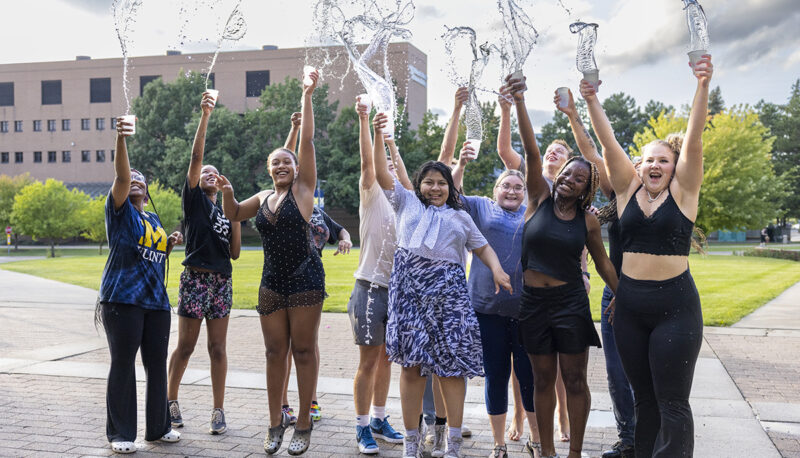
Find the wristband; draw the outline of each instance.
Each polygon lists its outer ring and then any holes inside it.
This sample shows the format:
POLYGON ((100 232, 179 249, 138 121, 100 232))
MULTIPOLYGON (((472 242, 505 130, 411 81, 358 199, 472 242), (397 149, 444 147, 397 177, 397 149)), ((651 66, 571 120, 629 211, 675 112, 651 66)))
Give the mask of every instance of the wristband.
POLYGON ((588 279, 590 279, 591 276, 589 272, 585 271, 583 271, 582 274, 588 279))

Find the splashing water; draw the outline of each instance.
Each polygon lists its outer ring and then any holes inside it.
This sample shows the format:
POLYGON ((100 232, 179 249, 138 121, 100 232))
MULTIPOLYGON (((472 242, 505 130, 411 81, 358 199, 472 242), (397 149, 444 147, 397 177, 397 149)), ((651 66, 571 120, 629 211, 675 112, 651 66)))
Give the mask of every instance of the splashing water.
POLYGON ((570 31, 579 35, 579 42, 577 50, 576 61, 577 69, 584 73, 598 70, 594 55, 594 49, 597 39, 597 32, 598 24, 594 23, 574 22, 569 27, 570 31))
POLYGON ((685 4, 684 8, 686 12, 687 23, 690 35, 690 43, 691 51, 697 51, 701 50, 708 51, 710 44, 708 31, 707 18, 701 5, 695 0, 683 0, 685 4))
POLYGON ((244 16, 239 8, 241 4, 241 0, 238 1, 221 30, 218 36, 216 49, 206 74, 205 88, 208 89, 209 78, 221 48, 223 41, 227 40, 233 42, 237 41, 244 37, 247 31, 247 25, 244 16))
POLYGON ((126 103, 126 115, 130 114, 130 84, 128 71, 129 69, 129 45, 132 44, 131 36, 135 22, 135 18, 138 8, 142 5, 142 0, 114 0, 112 6, 112 10, 117 34, 120 44, 123 57, 123 90, 126 103))
POLYGON ((510 45, 512 58, 508 67, 503 69, 508 73, 522 70, 525 62, 532 51, 534 46, 537 42, 538 34, 530 18, 515 0, 498 0, 498 7, 503 18, 505 30, 503 42, 510 45))
POLYGON ((562 9, 564 9, 568 16, 572 16, 572 10, 565 5, 562 0, 557 0, 557 2, 562 9))

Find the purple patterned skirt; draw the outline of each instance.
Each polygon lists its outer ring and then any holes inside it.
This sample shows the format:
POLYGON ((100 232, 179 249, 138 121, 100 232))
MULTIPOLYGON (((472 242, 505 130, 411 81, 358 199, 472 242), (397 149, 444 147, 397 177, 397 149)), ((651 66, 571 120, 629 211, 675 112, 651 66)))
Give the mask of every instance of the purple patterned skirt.
POLYGON ((466 377, 484 376, 481 341, 478 321, 470 302, 464 269, 460 265, 446 261, 434 260, 418 256, 403 248, 398 248, 394 255, 394 264, 389 287, 389 308, 386 332, 386 350, 390 360, 404 367, 419 367, 423 376, 432 373, 441 377, 466 377))

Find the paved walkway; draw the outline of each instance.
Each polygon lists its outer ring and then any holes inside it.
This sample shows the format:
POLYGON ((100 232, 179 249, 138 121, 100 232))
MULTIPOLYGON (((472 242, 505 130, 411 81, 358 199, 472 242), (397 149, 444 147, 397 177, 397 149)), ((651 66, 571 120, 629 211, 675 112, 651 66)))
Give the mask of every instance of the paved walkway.
MULTIPOLYGON (((105 336, 92 325, 96 291, 0 269, 0 386, 0 403, 6 420, 0 424, 0 456, 74 456, 111 454, 105 436, 105 379, 108 369, 108 352, 105 336)), ((764 320, 754 328, 708 328, 697 367, 692 396, 695 424, 697 457, 800 456, 800 315, 780 314, 780 326, 767 326, 764 320)), ((206 434, 211 407, 208 357, 203 332, 183 381, 180 398, 186 424, 180 444, 154 444, 138 441, 139 455, 226 456, 263 455, 262 443, 268 422, 266 403, 263 343, 257 317, 252 311, 234 311, 229 327, 229 369, 225 409, 230 431, 220 437, 206 434)), ((313 446, 307 456, 358 456, 353 439, 352 377, 358 362, 357 348, 352 344, 348 318, 343 314, 324 314, 320 332, 321 360, 318 400, 323 407, 323 420, 315 426, 313 446)), ((607 390, 602 350, 590 351, 589 379, 593 402, 583 451, 595 458, 617 439, 607 390)), ((482 379, 470 381, 464 422, 474 430, 474 436, 464 443, 466 456, 487 456, 491 448, 491 435, 485 413, 482 379)), ((401 425, 398 383, 399 370, 395 370, 387 409, 397 427, 401 425)), ((800 302, 800 286, 796 286, 757 314, 800 302)), ((400 456, 400 447, 381 444, 381 456, 400 456)), ((509 447, 510 456, 526 456, 519 442, 509 447)), ((290 401, 296 405, 295 380, 290 381, 290 401)), ((177 326, 174 320, 170 351, 177 340, 177 326)), ((139 405, 143 408, 143 383, 139 384, 139 405)), ((557 444, 563 457, 568 453, 567 444, 557 444)), ((143 381, 141 366, 137 377, 143 381)))

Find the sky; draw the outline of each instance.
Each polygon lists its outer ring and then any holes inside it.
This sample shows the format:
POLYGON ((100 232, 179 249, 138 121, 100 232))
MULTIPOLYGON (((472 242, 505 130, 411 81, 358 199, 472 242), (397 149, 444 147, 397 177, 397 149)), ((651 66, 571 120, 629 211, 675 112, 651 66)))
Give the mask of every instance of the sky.
MULTIPOLYGON (((679 107, 691 101, 696 85, 687 62, 689 39, 681 0, 515 0, 531 19, 540 35, 523 69, 528 81, 527 103, 536 129, 553 117, 553 91, 560 86, 569 86, 575 93, 581 76, 574 66, 578 37, 569 32, 568 25, 577 20, 599 23, 596 56, 602 82, 600 98, 621 91, 633 96, 641 107, 651 99, 679 107)), ((791 86, 800 74, 800 0, 702 0, 708 19, 715 74, 711 86, 720 86, 726 104, 755 104, 761 99, 778 104, 787 101, 791 86)), ((5 25, 0 29, 0 63, 33 62, 74 59, 76 55, 88 55, 94 58, 121 57, 111 9, 111 0, 40 0, 33 2, 9 1, 4 6, 5 25)), ((476 30, 478 42, 497 42, 504 25, 494 0, 415 0, 415 16, 409 27, 413 36, 409 41, 428 55, 428 108, 445 118, 452 112, 454 85, 447 76, 448 61, 441 36, 447 26, 469 26, 476 30)), ((227 15, 234 0, 181 0, 200 10, 216 3, 215 10, 207 9, 186 29, 194 37, 180 44, 177 31, 182 22, 178 16, 179 0, 143 0, 132 32, 131 56, 162 55, 168 49, 180 49, 184 52, 214 51, 216 43, 196 38, 215 35, 199 18, 227 15)), ((248 25, 247 34, 236 43, 223 43, 223 50, 256 49, 268 44, 283 48, 302 47, 313 30, 312 17, 313 0, 242 0, 241 8, 248 25)), ((499 67, 494 65, 485 76, 499 85, 499 67)), ((459 61, 469 60, 470 52, 459 52, 455 57, 459 61)), ((481 93, 480 100, 493 100, 493 94, 481 93)))

